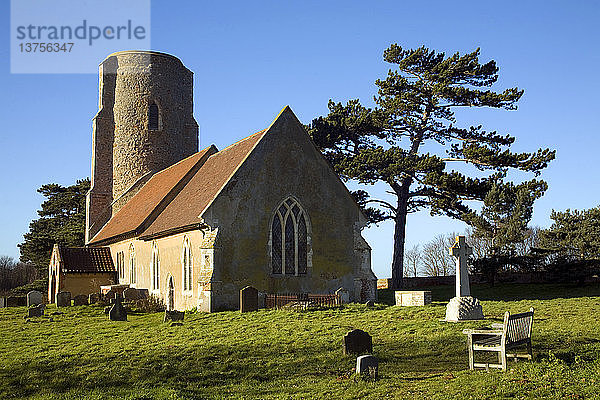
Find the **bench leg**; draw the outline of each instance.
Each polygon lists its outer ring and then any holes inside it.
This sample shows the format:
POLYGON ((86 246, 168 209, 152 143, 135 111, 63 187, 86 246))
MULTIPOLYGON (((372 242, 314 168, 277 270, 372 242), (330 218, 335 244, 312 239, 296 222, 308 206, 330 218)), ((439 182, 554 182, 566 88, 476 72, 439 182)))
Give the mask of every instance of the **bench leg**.
POLYGON ((469 361, 469 368, 470 370, 474 370, 474 356, 473 345, 472 336, 468 335, 467 342, 469 361))
POLYGON ((504 346, 498 354, 499 362, 503 371, 506 371, 507 367, 507 362, 506 351, 504 346))

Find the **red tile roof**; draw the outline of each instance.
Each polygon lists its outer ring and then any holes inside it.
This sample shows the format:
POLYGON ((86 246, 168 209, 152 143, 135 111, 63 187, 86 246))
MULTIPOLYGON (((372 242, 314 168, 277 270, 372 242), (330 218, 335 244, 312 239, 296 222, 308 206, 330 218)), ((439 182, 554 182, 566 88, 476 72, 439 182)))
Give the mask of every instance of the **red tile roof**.
POLYGON ((218 194, 267 130, 265 129, 235 143, 219 152, 213 145, 156 174, 118 211, 90 242, 90 244, 113 241, 118 237, 135 236, 151 236, 191 225, 200 224, 200 215, 218 194))
POLYGON ((60 258, 63 263, 63 272, 70 272, 99 273, 108 272, 114 272, 115 270, 109 247, 99 247, 77 248, 59 246, 58 249, 60 258))

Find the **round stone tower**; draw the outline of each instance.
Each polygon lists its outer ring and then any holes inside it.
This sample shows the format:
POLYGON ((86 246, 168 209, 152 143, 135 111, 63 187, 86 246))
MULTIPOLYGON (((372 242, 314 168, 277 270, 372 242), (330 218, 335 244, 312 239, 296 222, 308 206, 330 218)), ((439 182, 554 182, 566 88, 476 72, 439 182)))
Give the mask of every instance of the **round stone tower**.
POLYGON ((193 116, 193 73, 185 67, 179 59, 167 54, 148 51, 122 51, 110 55, 100 64, 100 92, 99 111, 94 120, 92 166, 92 187, 88 196, 86 240, 90 239, 153 174, 198 151, 198 126, 193 116))

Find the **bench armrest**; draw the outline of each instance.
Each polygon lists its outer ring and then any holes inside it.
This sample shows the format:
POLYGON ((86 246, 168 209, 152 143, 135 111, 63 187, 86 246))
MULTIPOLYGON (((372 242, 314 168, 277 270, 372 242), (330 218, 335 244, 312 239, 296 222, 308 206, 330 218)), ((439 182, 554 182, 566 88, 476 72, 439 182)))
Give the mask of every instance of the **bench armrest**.
POLYGON ((497 336, 501 336, 504 332, 501 330, 487 330, 481 329, 483 330, 471 329, 464 329, 461 333, 468 335, 484 335, 497 336))

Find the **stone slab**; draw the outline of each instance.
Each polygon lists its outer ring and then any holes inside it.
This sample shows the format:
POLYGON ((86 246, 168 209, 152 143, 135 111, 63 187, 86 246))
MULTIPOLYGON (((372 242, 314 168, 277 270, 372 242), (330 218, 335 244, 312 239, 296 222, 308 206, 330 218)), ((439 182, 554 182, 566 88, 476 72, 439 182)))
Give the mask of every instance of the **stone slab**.
POLYGON ((33 290, 27 293, 27 306, 30 307, 36 305, 42 304, 43 302, 43 295, 40 291, 34 290, 33 290))
POLYGON ((398 306, 424 306, 432 302, 432 295, 431 291, 395 291, 395 304, 398 306))
POLYGON ((368 333, 363 331, 359 329, 354 329, 346 334, 343 338, 343 354, 347 355, 352 354, 356 354, 371 353, 373 349, 372 344, 372 337, 368 333))
POLYGON ((371 355, 363 355, 358 357, 357 356, 356 365, 356 373, 362 375, 367 375, 377 380, 378 374, 378 360, 375 356, 371 355))
POLYGON ((83 294, 82 294, 75 296, 73 299, 73 305, 75 306, 79 306, 88 305, 88 296, 83 294))
POLYGON ((10 296, 6 298, 6 307, 13 307, 26 306, 27 304, 27 300, 26 296, 10 296))
POLYGON ((258 290, 251 286, 247 286, 240 290, 240 310, 243 314, 245 312, 258 311, 258 290))
POLYGON ((28 309, 28 317, 40 317, 44 315, 44 311, 45 307, 43 303, 38 305, 30 306, 28 309))
POLYGON ((71 306, 71 293, 67 291, 63 291, 56 294, 56 303, 57 307, 67 307, 71 306))

